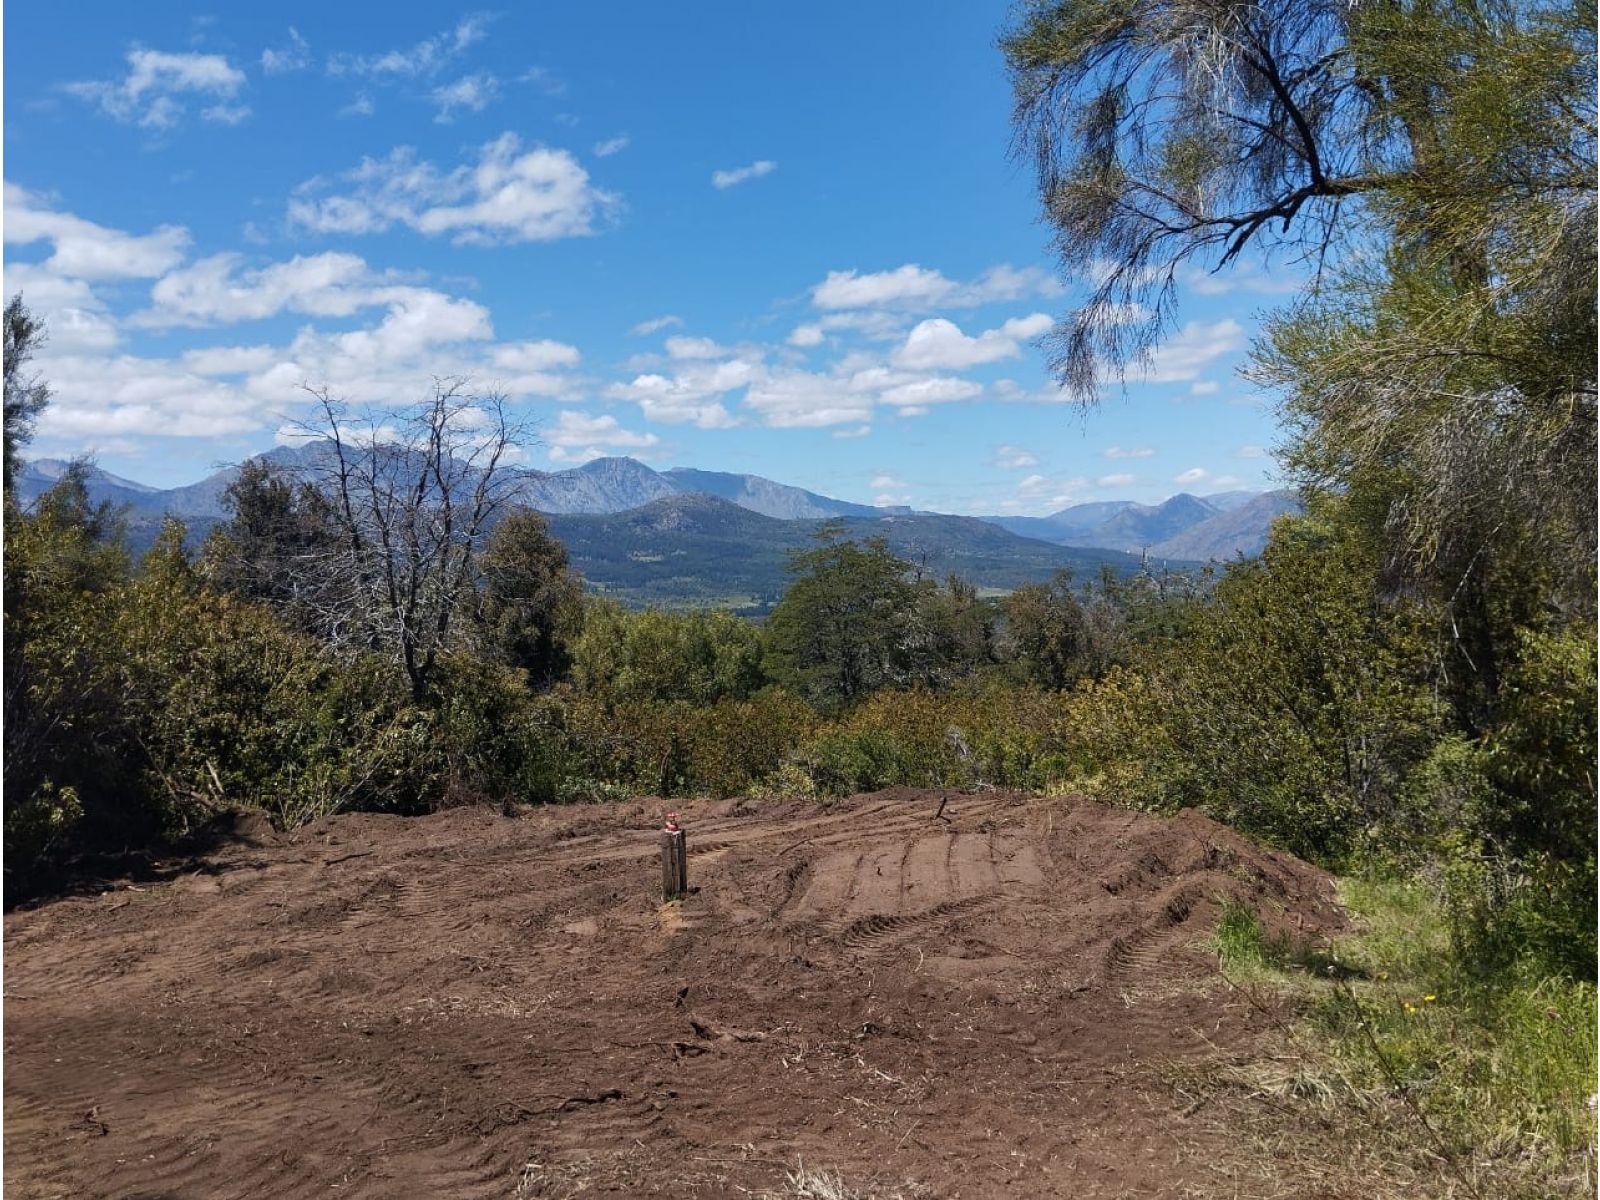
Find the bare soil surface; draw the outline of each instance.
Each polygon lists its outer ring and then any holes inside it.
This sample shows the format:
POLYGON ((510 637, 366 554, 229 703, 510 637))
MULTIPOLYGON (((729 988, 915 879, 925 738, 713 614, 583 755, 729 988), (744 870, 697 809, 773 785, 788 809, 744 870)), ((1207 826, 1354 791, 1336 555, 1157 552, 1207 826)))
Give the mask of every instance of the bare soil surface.
POLYGON ((1269 926, 1313 941, 1341 927, 1328 877, 1191 812, 1165 819, 1080 800, 950 794, 896 790, 830 805, 683 803, 692 896, 660 904, 659 801, 520 812, 460 809, 421 819, 348 814, 286 835, 262 831, 183 867, 171 880, 54 902, 5 917, 4 1183, 6 1197, 489 1197, 797 1195, 785 1175, 801 1166, 838 1173, 857 1196, 1165 1197, 1248 1194, 1213 1175, 1215 1127, 1191 1119, 1166 1078, 1269 1034, 1273 1018, 1221 984, 1204 943, 1225 895, 1256 906, 1269 926))

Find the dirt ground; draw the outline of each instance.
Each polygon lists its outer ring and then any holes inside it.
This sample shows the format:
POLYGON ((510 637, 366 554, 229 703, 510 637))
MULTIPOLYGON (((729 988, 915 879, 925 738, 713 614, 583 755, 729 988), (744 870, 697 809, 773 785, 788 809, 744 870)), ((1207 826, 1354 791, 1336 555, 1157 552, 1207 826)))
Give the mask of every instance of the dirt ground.
POLYGON ((836 1173, 857 1196, 1171 1197, 1245 1194, 1212 1174, 1214 1128, 1190 1120, 1168 1077, 1265 1034, 1272 1018, 1220 985, 1204 944, 1224 895, 1250 901, 1273 925, 1313 940, 1340 927, 1328 878, 1192 813, 1164 820, 1082 800, 950 794, 894 790, 829 805, 684 803, 692 896, 659 904, 660 801, 520 812, 461 809, 420 819, 350 814, 282 836, 264 830, 173 868, 168 879, 45 904, 4 918, 4 1181, 6 1197, 348 1197, 785 1196, 805 1194, 785 1177, 803 1167, 836 1173))

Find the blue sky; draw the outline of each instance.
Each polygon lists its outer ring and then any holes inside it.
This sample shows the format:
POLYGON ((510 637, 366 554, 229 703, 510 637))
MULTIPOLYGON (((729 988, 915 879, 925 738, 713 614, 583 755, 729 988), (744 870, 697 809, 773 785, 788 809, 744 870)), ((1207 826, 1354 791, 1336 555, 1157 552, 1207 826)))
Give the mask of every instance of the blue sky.
POLYGON ((601 454, 629 454, 656 465, 753 472, 848 499, 958 512, 1045 513, 1074 502, 1267 487, 1274 481, 1272 405, 1234 376, 1261 315, 1286 300, 1285 283, 1258 267, 1186 277, 1177 329, 1141 375, 1084 414, 1052 386, 1035 341, 1081 292, 1055 272, 1027 168, 1008 159, 1010 92, 996 43, 1004 4, 530 5, 456 11, 437 5, 241 5, 209 12, 166 4, 10 5, 4 26, 5 284, 47 320, 51 338, 37 364, 57 394, 33 445, 36 456, 90 453, 111 472, 168 487, 273 446, 302 408, 301 384, 324 386, 358 404, 406 403, 446 374, 502 391, 540 430, 524 461, 551 470, 601 454))

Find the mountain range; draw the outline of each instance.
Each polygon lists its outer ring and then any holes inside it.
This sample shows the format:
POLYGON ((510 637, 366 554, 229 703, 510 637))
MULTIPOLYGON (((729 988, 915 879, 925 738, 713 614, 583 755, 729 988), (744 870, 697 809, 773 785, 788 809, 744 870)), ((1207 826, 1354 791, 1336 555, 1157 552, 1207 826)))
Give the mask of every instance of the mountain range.
POLYGON ((1144 554, 1154 559, 1199 562, 1257 555, 1264 548, 1273 520, 1300 512, 1301 505, 1292 489, 1260 493, 1232 491, 1202 497, 1181 492, 1154 506, 1125 501, 1095 502, 1072 506, 1043 518, 999 516, 983 518, 1019 535, 1066 546, 1089 546, 1144 554))
MULTIPOLYGON (((769 606, 785 587, 787 551, 809 544, 824 521, 840 521, 850 537, 884 536, 894 551, 934 578, 954 572, 991 591, 1007 591, 1065 568, 1091 578, 1105 566, 1122 575, 1136 570, 1145 556, 1177 566, 1259 552, 1273 518, 1299 508, 1291 492, 1228 492, 1204 497, 1180 494, 1152 507, 1119 500, 1076 505, 1046 517, 966 517, 856 504, 753 475, 680 468, 658 471, 631 458, 599 458, 567 471, 516 471, 517 502, 545 513, 590 586, 634 604, 726 604, 759 612, 769 606)), ((222 499, 239 468, 227 467, 193 484, 161 490, 90 467, 90 498, 122 506, 135 553, 148 546, 166 513, 183 518, 195 545, 226 515, 222 499)), ((61 476, 68 464, 45 458, 26 464, 16 483, 19 500, 29 505, 61 476)), ((261 457, 290 474, 307 468, 327 449, 313 445, 278 448, 261 457)))

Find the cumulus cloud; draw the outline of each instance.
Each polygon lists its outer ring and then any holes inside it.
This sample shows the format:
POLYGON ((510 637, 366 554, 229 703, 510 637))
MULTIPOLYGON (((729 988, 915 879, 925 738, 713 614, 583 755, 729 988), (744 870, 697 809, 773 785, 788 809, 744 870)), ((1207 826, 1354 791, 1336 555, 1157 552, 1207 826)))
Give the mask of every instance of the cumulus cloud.
POLYGON ((949 296, 956 286, 938 271, 925 269, 915 264, 909 264, 890 271, 864 274, 854 271, 831 271, 823 281, 812 289, 812 299, 816 307, 824 309, 843 309, 877 307, 896 304, 933 305, 949 296))
POLYGON ((712 339, 703 337, 674 336, 666 339, 665 347, 669 356, 674 359, 707 360, 726 356, 727 352, 712 339))
POLYGON ((802 324, 794 329, 787 339, 787 344, 800 348, 812 348, 823 343, 825 336, 822 327, 816 324, 802 324))
POLYGON ((1144 446, 1128 449, 1117 446, 1112 446, 1103 451, 1103 456, 1109 459, 1140 459, 1152 457, 1156 453, 1152 447, 1144 446))
POLYGON ((759 415, 765 425, 776 428, 818 428, 846 424, 858 426, 870 421, 874 409, 871 394, 852 393, 835 378, 804 371, 783 371, 770 374, 750 386, 745 397, 745 405, 759 415))
POLYGON ((329 72, 337 76, 344 75, 382 79, 399 79, 425 77, 437 73, 485 36, 489 19, 483 14, 472 14, 463 18, 451 29, 422 40, 407 49, 394 49, 370 55, 339 54, 329 61, 329 72))
POLYGON ((85 280, 145 278, 159 276, 182 261, 190 240, 186 229, 165 224, 147 235, 131 235, 48 207, 36 196, 8 181, 4 186, 4 242, 22 245, 48 239, 54 252, 43 266, 56 275, 85 280))
POLYGON ((711 179, 712 185, 719 190, 726 189, 756 178, 769 174, 777 168, 777 162, 769 160, 760 160, 747 166, 726 170, 718 170, 713 173, 711 179))
POLYGON ((399 223, 427 236, 450 235, 456 243, 482 245, 551 240, 590 234, 619 207, 617 196, 592 186, 588 174, 569 152, 542 147, 524 148, 515 134, 507 133, 480 148, 476 162, 445 171, 417 157, 410 147, 398 147, 383 159, 367 159, 343 178, 355 187, 347 193, 317 196, 327 185, 319 179, 303 184, 289 206, 290 225, 315 232, 351 234, 380 233, 399 223))
POLYGON ((665 423, 692 424, 701 428, 726 428, 738 423, 719 398, 749 384, 758 374, 759 364, 750 360, 736 359, 721 363, 687 362, 669 376, 653 372, 638 375, 632 381, 612 385, 607 392, 612 397, 637 403, 646 419, 665 423))
POLYGON ((543 371, 577 366, 580 361, 580 352, 576 347, 550 339, 499 344, 493 352, 491 362, 498 368, 520 372, 543 371))
POLYGON ((992 461, 993 465, 1002 469, 1011 470, 1027 469, 1037 467, 1040 461, 1038 456, 1024 448, 1006 445, 997 448, 992 461))
POLYGON ((306 69, 311 65, 312 58, 309 43, 292 25, 289 29, 289 43, 281 48, 266 48, 261 55, 260 62, 264 73, 271 75, 285 74, 306 69))
POLYGON ((593 416, 573 410, 563 410, 558 414, 555 424, 541 431, 542 438, 549 447, 551 461, 579 463, 605 456, 609 451, 626 450, 637 452, 647 450, 660 442, 655 434, 631 431, 622 427, 615 417, 608 415, 593 416))
POLYGON ((1182 485, 1191 485, 1205 482, 1212 478, 1209 471, 1200 467, 1193 467, 1173 477, 1173 482, 1182 485))
POLYGON ((894 352, 892 359, 899 366, 922 370, 952 369, 957 370, 1016 356, 1020 353, 1020 341, 1040 336, 1052 326, 1052 319, 1046 314, 1037 313, 1007 321, 999 328, 986 331, 976 337, 967 336, 951 321, 941 318, 924 320, 911 330, 903 345, 894 352))
POLYGON ((900 409, 902 415, 924 415, 931 405, 974 399, 982 394, 982 386, 972 381, 950 377, 935 377, 899 384, 884 390, 879 396, 880 402, 900 409))
POLYGON ((830 271, 824 280, 811 289, 813 304, 819 309, 834 310, 892 307, 919 310, 941 307, 973 307, 990 303, 1019 300, 1033 295, 1052 296, 1062 291, 1059 282, 1040 268, 1014 268, 1006 263, 989 269, 976 279, 964 284, 951 280, 938 271, 910 263, 886 272, 862 273, 856 270, 830 271))
POLYGON ((900 479, 888 472, 878 474, 872 478, 869 487, 874 490, 893 489, 905 489, 911 486, 908 482, 900 479))
POLYGON ((347 316, 361 308, 384 303, 395 289, 385 286, 358 255, 330 253, 299 257, 257 269, 242 269, 242 255, 222 252, 165 274, 151 289, 152 308, 133 317, 133 323, 147 327, 198 326, 264 319, 283 311, 320 316, 347 316))
MULTIPOLYGON (((157 51, 135 46, 126 53, 127 72, 121 79, 76 82, 65 85, 65 91, 92 104, 117 121, 155 130, 169 130, 181 122, 187 111, 184 98, 190 96, 208 96, 218 101, 232 99, 246 82, 246 76, 222 55, 157 51)), ((203 119, 235 123, 249 113, 247 108, 216 103, 202 112, 203 119)))
POLYGON ((1124 487, 1132 484, 1137 480, 1135 475, 1124 473, 1102 475, 1096 479, 1096 485, 1102 487, 1124 487))
POLYGON ((147 435, 158 432, 163 436, 210 438, 258 431, 266 427, 258 401, 241 388, 194 371, 178 361, 127 356, 64 354, 55 349, 46 358, 53 401, 40 416, 39 437, 99 441, 109 437, 147 435))
POLYGON ((436 122, 443 124, 452 123, 456 110, 463 109, 472 112, 481 112, 500 95, 500 80, 490 72, 479 72, 462 77, 452 83, 435 88, 430 92, 430 96, 437 109, 436 122))

